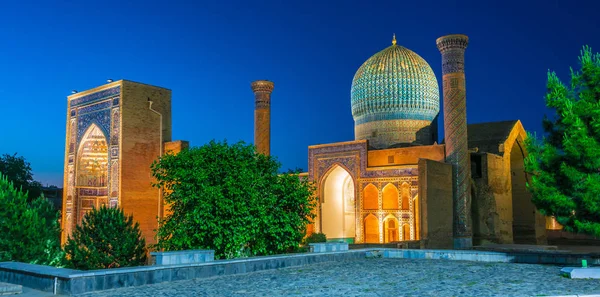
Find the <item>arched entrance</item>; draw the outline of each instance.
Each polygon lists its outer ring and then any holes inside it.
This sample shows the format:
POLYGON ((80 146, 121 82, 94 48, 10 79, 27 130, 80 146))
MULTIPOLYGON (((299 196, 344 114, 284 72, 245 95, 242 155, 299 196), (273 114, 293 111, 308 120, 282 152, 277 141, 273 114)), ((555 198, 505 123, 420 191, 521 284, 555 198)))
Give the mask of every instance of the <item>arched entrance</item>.
POLYGON ((321 232, 325 234, 328 240, 343 240, 353 243, 355 235, 355 192, 354 181, 351 175, 345 169, 340 166, 335 166, 326 177, 323 183, 323 187, 321 203, 321 232))
POLYGON ((88 129, 81 140, 77 156, 76 173, 76 186, 77 206, 78 210, 77 215, 77 220, 80 221, 85 213, 93 208, 107 203, 108 191, 108 149, 106 137, 100 128, 93 123, 88 129))

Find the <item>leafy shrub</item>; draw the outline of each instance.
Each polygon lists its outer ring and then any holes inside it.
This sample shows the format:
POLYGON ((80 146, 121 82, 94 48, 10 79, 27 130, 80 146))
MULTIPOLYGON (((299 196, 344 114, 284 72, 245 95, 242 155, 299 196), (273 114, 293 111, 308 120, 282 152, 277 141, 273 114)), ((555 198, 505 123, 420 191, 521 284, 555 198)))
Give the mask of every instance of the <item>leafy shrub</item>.
POLYGON ((125 216, 122 209, 102 206, 98 209, 94 209, 85 214, 81 224, 77 225, 73 233, 69 238, 65 246, 66 258, 65 262, 67 267, 84 270, 95 269, 113 268, 144 265, 147 260, 145 242, 138 223, 133 221, 133 216, 125 216))
POLYGON ((46 265, 60 265, 62 254, 60 247, 60 227, 58 221, 59 213, 48 200, 41 196, 28 203, 28 193, 14 187, 0 172, 0 261, 15 261, 46 265))
POLYGON ((311 212, 315 206, 314 189, 313 185, 299 176, 297 171, 279 175, 280 164, 272 157, 256 153, 254 146, 239 142, 233 145, 212 141, 206 145, 182 151, 176 155, 168 154, 152 165, 153 176, 158 180, 155 186, 165 189, 165 201, 169 204, 170 212, 160 223, 156 248, 165 250, 214 249, 216 258, 231 258, 282 253, 291 251, 298 246, 305 234, 307 225, 314 216, 311 212))
POLYGON ((306 243, 304 244, 315 243, 320 243, 325 242, 327 241, 326 236, 324 233, 312 233, 312 234, 305 238, 304 242, 306 243))

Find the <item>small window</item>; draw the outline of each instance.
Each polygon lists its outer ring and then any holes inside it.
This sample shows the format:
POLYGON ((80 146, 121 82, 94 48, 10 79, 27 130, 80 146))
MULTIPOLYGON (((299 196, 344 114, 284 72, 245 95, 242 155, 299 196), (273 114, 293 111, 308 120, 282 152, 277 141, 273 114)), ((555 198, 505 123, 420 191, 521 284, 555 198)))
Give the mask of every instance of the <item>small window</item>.
POLYGON ((388 162, 389 164, 393 164, 395 162, 394 157, 394 155, 390 155, 392 156, 388 156, 388 162))

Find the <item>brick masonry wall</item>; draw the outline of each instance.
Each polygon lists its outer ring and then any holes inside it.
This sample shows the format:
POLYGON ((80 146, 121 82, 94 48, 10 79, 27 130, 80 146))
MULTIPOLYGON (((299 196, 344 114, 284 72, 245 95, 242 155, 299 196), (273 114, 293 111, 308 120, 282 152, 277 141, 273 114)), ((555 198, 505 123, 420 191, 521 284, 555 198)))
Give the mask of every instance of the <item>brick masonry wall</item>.
POLYGON ((152 176, 150 167, 153 161, 157 160, 160 155, 163 142, 171 141, 171 90, 127 81, 123 81, 122 100, 122 135, 120 185, 120 199, 119 203, 124 210, 126 214, 133 214, 134 219, 139 223, 147 244, 155 244, 155 230, 158 226, 157 219, 162 205, 160 190, 151 185, 155 181, 152 176), (151 108, 162 114, 162 140, 161 137, 161 129, 160 116, 149 109, 149 98, 153 103, 151 108))

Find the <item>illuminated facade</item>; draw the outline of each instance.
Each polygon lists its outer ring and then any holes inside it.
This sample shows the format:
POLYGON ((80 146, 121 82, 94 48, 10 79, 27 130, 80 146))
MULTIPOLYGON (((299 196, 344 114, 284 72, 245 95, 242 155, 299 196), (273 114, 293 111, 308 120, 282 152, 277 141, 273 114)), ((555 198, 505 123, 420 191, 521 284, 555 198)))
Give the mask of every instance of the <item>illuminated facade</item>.
POLYGON ((153 187, 150 166, 163 152, 163 144, 171 140, 171 90, 124 80, 120 80, 89 90, 68 96, 64 188, 62 214, 63 242, 90 209, 104 205, 123 208, 126 214, 132 214, 139 223, 147 243, 154 243, 154 230, 157 226, 157 217, 161 216, 163 211, 161 192, 153 187))
POLYGON ((449 35, 436 40, 442 56, 444 106, 446 139, 444 144, 437 144, 437 119, 440 108, 440 93, 435 73, 424 59, 410 50, 397 44, 394 38, 391 45, 366 60, 355 74, 351 89, 351 109, 355 124, 355 141, 308 146, 308 172, 304 174, 317 185, 318 204, 314 223, 309 228, 309 232, 322 232, 330 239, 358 243, 386 243, 418 240, 422 248, 465 248, 486 242, 543 244, 546 240, 544 218, 535 209, 525 188, 527 176, 523 169, 523 159, 526 155, 522 145, 526 133, 519 121, 466 125, 466 101, 464 63, 464 55, 468 38, 463 35, 449 35))

